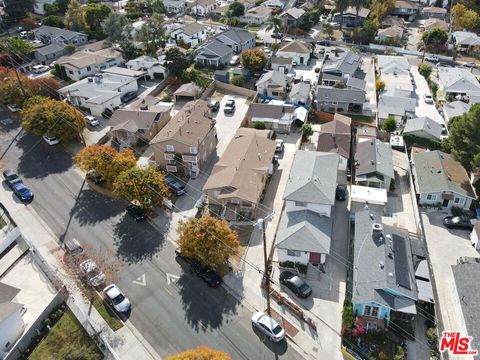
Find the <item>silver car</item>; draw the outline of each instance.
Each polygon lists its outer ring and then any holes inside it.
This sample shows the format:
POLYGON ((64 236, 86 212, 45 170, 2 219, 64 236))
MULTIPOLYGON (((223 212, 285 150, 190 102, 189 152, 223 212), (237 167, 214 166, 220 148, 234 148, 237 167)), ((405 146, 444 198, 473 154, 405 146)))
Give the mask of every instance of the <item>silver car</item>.
POLYGON ((281 341, 285 338, 285 331, 276 321, 266 314, 262 312, 258 312, 253 315, 251 320, 252 322, 252 326, 260 331, 268 337, 272 341, 277 343, 281 341))
POLYGON ((105 282, 105 275, 97 266, 95 262, 91 259, 88 259, 80 263, 80 267, 82 274, 86 277, 88 281, 92 286, 97 287, 101 285, 105 282))
POLYGON ((127 312, 131 309, 131 305, 128 299, 115 284, 108 285, 103 291, 107 301, 116 311, 122 313, 127 312))

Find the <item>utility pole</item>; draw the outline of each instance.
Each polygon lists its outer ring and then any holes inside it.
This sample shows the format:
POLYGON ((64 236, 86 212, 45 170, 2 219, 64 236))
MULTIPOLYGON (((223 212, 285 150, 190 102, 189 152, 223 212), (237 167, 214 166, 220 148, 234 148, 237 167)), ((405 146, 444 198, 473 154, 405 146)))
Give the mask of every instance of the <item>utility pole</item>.
POLYGON ((258 224, 262 232, 263 243, 264 261, 264 276, 263 281, 265 282, 265 286, 267 305, 267 315, 271 316, 269 315, 271 314, 270 301, 270 277, 269 264, 267 255, 266 232, 265 222, 264 219, 258 219, 257 222, 257 226, 258 224))

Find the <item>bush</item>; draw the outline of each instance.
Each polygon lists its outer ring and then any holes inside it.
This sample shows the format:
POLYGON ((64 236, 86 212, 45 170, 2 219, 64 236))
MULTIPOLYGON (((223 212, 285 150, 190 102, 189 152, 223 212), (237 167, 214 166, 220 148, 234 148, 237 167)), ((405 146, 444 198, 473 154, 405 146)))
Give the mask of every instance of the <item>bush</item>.
POLYGON ((424 76, 425 79, 429 79, 429 77, 432 71, 432 69, 431 65, 424 63, 419 65, 418 70, 421 75, 424 76))
POLYGON ((319 69, 318 67, 314 69, 314 72, 318 74, 320 71, 320 67, 319 69))
POLYGON ((173 101, 173 97, 172 96, 167 94, 168 95, 163 96, 161 99, 162 102, 171 102, 173 101))
POLYGON ((256 121, 254 124, 254 128, 260 130, 266 129, 266 126, 264 122, 262 121, 256 121))
POLYGON ((298 272, 302 274, 306 274, 307 272, 307 265, 302 264, 298 262, 288 261, 284 261, 286 262, 281 262, 279 263, 280 267, 288 268, 292 269, 296 269, 298 272))
POLYGON ((245 78, 241 75, 235 75, 231 80, 231 84, 235 85, 236 86, 243 86, 245 82, 245 78))

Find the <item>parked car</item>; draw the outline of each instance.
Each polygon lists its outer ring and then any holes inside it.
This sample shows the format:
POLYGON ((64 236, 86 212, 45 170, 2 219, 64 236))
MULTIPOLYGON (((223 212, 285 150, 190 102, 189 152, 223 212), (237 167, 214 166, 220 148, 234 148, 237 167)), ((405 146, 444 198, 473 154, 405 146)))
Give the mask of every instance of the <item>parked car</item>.
POLYGON ((212 112, 215 112, 219 110, 220 106, 220 102, 218 101, 212 100, 211 102, 210 100, 209 106, 212 112))
POLYGON ((285 338, 285 330, 272 318, 263 312, 258 312, 253 315, 251 319, 252 323, 252 326, 260 331, 265 335, 272 341, 277 343, 281 341, 285 338))
POLYGON ((315 43, 318 45, 325 46, 329 46, 330 44, 331 43, 327 40, 319 40, 315 43))
POLYGON ((88 115, 84 117, 85 120, 89 125, 94 127, 99 125, 99 121, 93 116, 92 115, 88 115))
POLYGON ((147 216, 145 211, 140 207, 136 205, 132 204, 131 204, 126 207, 126 209, 127 213, 137 222, 139 222, 145 220, 147 216))
POLYGON ((433 62, 435 62, 435 63, 439 61, 438 57, 434 55, 430 55, 432 56, 427 56, 423 59, 426 61, 433 62))
POLYGON ((340 200, 343 201, 346 199, 347 195, 347 189, 345 185, 337 185, 336 190, 335 196, 336 200, 340 200))
POLYGON ((283 35, 280 33, 272 33, 271 36, 273 39, 281 39, 283 35))
POLYGON ((176 195, 176 196, 180 196, 186 193, 186 189, 176 178, 171 175, 166 175, 164 179, 170 191, 176 195))
POLYGON ((468 216, 464 215, 459 215, 461 216, 448 216, 443 219, 443 222, 444 226, 450 229, 464 229, 471 230, 473 229, 473 225, 470 220, 468 216))
POLYGON ((189 266, 190 270, 206 282, 209 287, 216 287, 222 283, 222 279, 219 273, 207 266, 203 265, 197 260, 191 257, 184 256, 178 248, 175 251, 176 256, 183 260, 189 266))
POLYGON ((235 104, 235 100, 231 99, 228 99, 224 107, 224 113, 232 113, 232 115, 235 111, 236 106, 235 104))
POLYGON ((97 287, 101 285, 105 282, 105 275, 97 266, 95 262, 91 259, 88 259, 80 263, 80 269, 82 273, 86 278, 91 285, 95 287, 97 287))
POLYGON ((284 141, 281 139, 277 139, 275 141, 276 143, 276 147, 275 152, 278 153, 282 153, 284 150, 284 141))
POLYGON ((229 63, 231 65, 236 65, 240 63, 240 57, 237 55, 233 55, 229 63))
POLYGON ((46 143, 47 141, 47 144, 51 145, 51 146, 59 144, 59 140, 55 137, 54 136, 44 135, 43 138, 46 143))
POLYGON ((311 287, 304 281, 298 276, 289 271, 282 271, 279 278, 281 283, 291 290, 295 295, 301 298, 305 298, 311 295, 312 291, 311 287))
POLYGON ((50 70, 50 67, 45 65, 35 65, 37 66, 33 66, 32 68, 35 74, 39 74, 50 70))
POLYGON ((424 94, 423 98, 424 98, 425 103, 429 104, 433 104, 434 102, 432 95, 428 94, 424 94))
POLYGON ((74 256, 78 256, 84 254, 84 250, 80 243, 74 238, 63 241, 65 242, 64 243, 64 246, 68 253, 69 253, 74 256))
POLYGON ((7 108, 12 112, 15 113, 20 111, 21 109, 17 106, 19 105, 13 104, 7 104, 7 108))
POLYGON ((13 185, 12 189, 17 198, 23 202, 29 202, 33 200, 34 196, 32 191, 28 188, 21 182, 20 182, 13 185))
POLYGON ((321 47, 318 51, 318 53, 323 54, 326 52, 326 49, 322 47, 322 49, 321 47))
POLYGON ((468 62, 470 63, 466 63, 462 64, 462 67, 475 68, 476 66, 477 65, 473 62, 468 62))
POLYGON ((124 103, 126 103, 132 100, 137 97, 137 93, 134 91, 130 91, 132 92, 128 92, 121 96, 121 101, 124 103))
POLYGON ((128 299, 114 283, 104 288, 103 292, 107 301, 117 312, 121 313, 128 312, 131 307, 130 301, 128 299))
POLYGON ((4 171, 3 170, 3 174, 5 181, 10 188, 12 189, 14 185, 15 185, 22 182, 21 178, 13 171, 8 169, 4 171))

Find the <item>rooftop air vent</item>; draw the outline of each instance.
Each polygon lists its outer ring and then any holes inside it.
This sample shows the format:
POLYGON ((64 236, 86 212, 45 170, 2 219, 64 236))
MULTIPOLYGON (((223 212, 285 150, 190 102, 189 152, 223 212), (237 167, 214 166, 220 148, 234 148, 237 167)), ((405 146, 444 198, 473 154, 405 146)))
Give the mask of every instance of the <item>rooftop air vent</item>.
POLYGON ((379 266, 382 270, 384 267, 384 262, 382 261, 379 262, 379 266))

